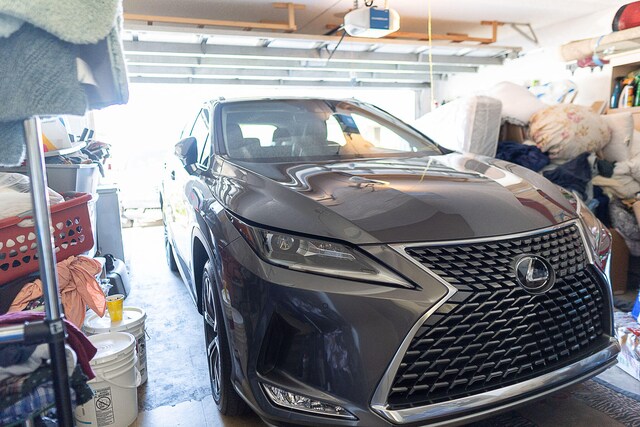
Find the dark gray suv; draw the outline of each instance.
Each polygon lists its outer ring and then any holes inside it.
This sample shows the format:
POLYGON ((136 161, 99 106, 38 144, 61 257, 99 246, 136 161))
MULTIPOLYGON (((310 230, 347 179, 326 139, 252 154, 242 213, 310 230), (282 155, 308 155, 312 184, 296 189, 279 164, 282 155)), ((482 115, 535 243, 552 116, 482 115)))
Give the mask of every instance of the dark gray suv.
POLYGON ((257 99, 208 102, 187 127, 167 168, 162 190, 168 262, 181 274, 203 316, 213 396, 222 414, 238 414, 250 407, 271 425, 421 425, 468 421, 519 405, 593 376, 614 364, 619 348, 612 336, 612 306, 607 264, 610 252, 610 235, 580 200, 533 172, 504 161, 446 151, 419 132, 378 108, 355 101, 311 99, 257 99))

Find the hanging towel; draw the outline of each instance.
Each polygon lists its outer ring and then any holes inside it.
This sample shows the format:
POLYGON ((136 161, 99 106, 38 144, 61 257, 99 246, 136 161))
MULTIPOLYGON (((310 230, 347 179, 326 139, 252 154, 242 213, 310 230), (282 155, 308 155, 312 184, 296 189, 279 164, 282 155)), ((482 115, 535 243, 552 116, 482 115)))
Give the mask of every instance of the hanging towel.
POLYGON ((0 166, 15 166, 21 164, 24 159, 25 145, 23 120, 35 115, 70 114, 83 115, 87 106, 84 91, 77 79, 76 58, 76 47, 57 38, 38 28, 25 24, 9 38, 0 38, 0 77, 0 99, 2 103, 0 110, 0 166))
POLYGON ((84 43, 95 43, 105 38, 114 26, 120 0, 58 0, 54 1, 48 0, 30 0, 26 1, 14 0, 0 0, 0 13, 15 17, 41 28, 64 41, 77 44, 84 43))
MULTIPOLYGON (((80 328, 83 324, 87 305, 101 317, 104 315, 106 307, 106 299, 95 277, 102 269, 102 264, 94 259, 81 256, 77 257, 72 256, 58 263, 57 267, 59 291, 66 318, 80 328)), ((14 300, 10 308, 9 313, 23 310, 31 300, 39 298, 42 294, 42 281, 38 279, 25 285, 14 300)))
MULTIPOLYGON (((97 354, 97 349, 79 329, 66 319, 64 321, 66 328, 67 335, 65 341, 69 344, 76 354, 78 363, 81 367, 84 373, 91 379, 96 378, 89 362, 97 354)), ((10 313, 0 316, 0 326, 14 324, 22 324, 26 322, 41 321, 44 319, 44 313, 40 312, 17 312, 10 313)))

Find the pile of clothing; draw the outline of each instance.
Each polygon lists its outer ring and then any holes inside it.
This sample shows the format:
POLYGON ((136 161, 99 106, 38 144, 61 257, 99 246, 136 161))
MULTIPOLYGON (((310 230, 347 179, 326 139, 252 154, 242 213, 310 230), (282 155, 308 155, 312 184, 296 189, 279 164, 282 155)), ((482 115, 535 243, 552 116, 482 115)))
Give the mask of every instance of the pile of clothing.
MULTIPOLYGON (((66 317, 65 322, 68 336, 66 340, 67 362, 72 399, 75 405, 81 405, 92 399, 93 392, 87 382, 95 376, 89 363, 96 353, 96 349, 80 330, 88 307, 102 317, 106 309, 106 298, 96 279, 102 268, 101 264, 96 260, 82 256, 66 258, 57 264, 58 282, 61 300, 66 317)), ((13 344, 0 346, 0 425, 16 423, 41 413, 54 405, 55 401, 48 344, 32 345, 13 344)), ((44 307, 42 284, 36 273, 31 275, 0 285, 0 326, 15 324, 44 319, 44 307)))
MULTIPOLYGON (((62 261, 57 264, 58 285, 61 299, 66 318, 79 328, 83 325, 87 306, 101 317, 105 315, 106 305, 106 298, 96 278, 102 269, 102 264, 94 259, 82 256, 72 256, 62 261)), ((0 285, 0 314, 10 313, 28 310, 36 310, 41 311, 43 307, 43 293, 41 280, 34 274, 0 285)))
MULTIPOLYGON (((13 344, 0 346, 0 425, 8 425, 26 420, 54 406, 55 402, 49 351, 49 346, 45 344, 34 345, 13 344)), ((70 322, 66 321, 67 338, 65 347, 66 351, 66 360, 70 385, 72 389, 72 400, 75 405, 80 405, 92 400, 93 392, 87 382, 95 377, 89 362, 95 355, 97 350, 81 331, 70 322)), ((11 325, 43 320, 44 313, 19 312, 0 316, 0 326, 11 325)))
POLYGON ((605 225, 616 229, 624 239, 632 256, 640 256, 640 147, 640 133, 634 129, 633 117, 629 112, 601 115, 583 106, 571 104, 546 105, 526 88, 504 81, 487 91, 487 95, 497 97, 503 104, 502 121, 512 126, 520 126, 524 138, 517 140, 505 140, 498 143, 496 157, 521 165, 542 174, 551 181, 578 195, 605 225))

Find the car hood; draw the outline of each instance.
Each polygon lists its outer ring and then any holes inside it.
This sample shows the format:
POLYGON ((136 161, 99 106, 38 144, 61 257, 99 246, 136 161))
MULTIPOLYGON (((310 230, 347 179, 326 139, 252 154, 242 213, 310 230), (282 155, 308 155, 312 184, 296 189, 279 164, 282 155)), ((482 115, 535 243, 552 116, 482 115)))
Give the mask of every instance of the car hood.
POLYGON ((419 157, 294 164, 249 163, 235 164, 225 161, 220 168, 215 191, 219 199, 233 213, 248 221, 265 227, 290 231, 296 233, 343 240, 358 244, 456 240, 510 234, 552 226, 576 217, 575 211, 556 186, 534 172, 507 162, 480 156, 453 154, 419 157))

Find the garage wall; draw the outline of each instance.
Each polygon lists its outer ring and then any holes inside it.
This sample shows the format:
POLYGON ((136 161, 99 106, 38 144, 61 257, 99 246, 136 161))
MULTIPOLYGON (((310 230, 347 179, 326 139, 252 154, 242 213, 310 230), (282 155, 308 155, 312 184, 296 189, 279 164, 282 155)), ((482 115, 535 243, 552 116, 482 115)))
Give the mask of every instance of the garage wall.
POLYGON ((559 46, 570 41, 598 36, 611 32, 611 23, 619 5, 579 18, 535 30, 540 42, 539 47, 520 36, 510 37, 504 40, 500 39, 498 44, 523 46, 525 55, 518 59, 506 60, 504 66, 488 66, 483 68, 476 74, 450 76, 449 80, 436 82, 434 86, 436 101, 449 100, 478 91, 484 90, 501 81, 511 81, 515 83, 528 85, 534 80, 538 80, 542 83, 570 79, 578 85, 578 93, 575 103, 589 105, 594 101, 607 99, 609 95, 609 86, 611 67, 606 66, 601 70, 578 69, 573 75, 566 68, 566 64, 559 55, 559 46))

